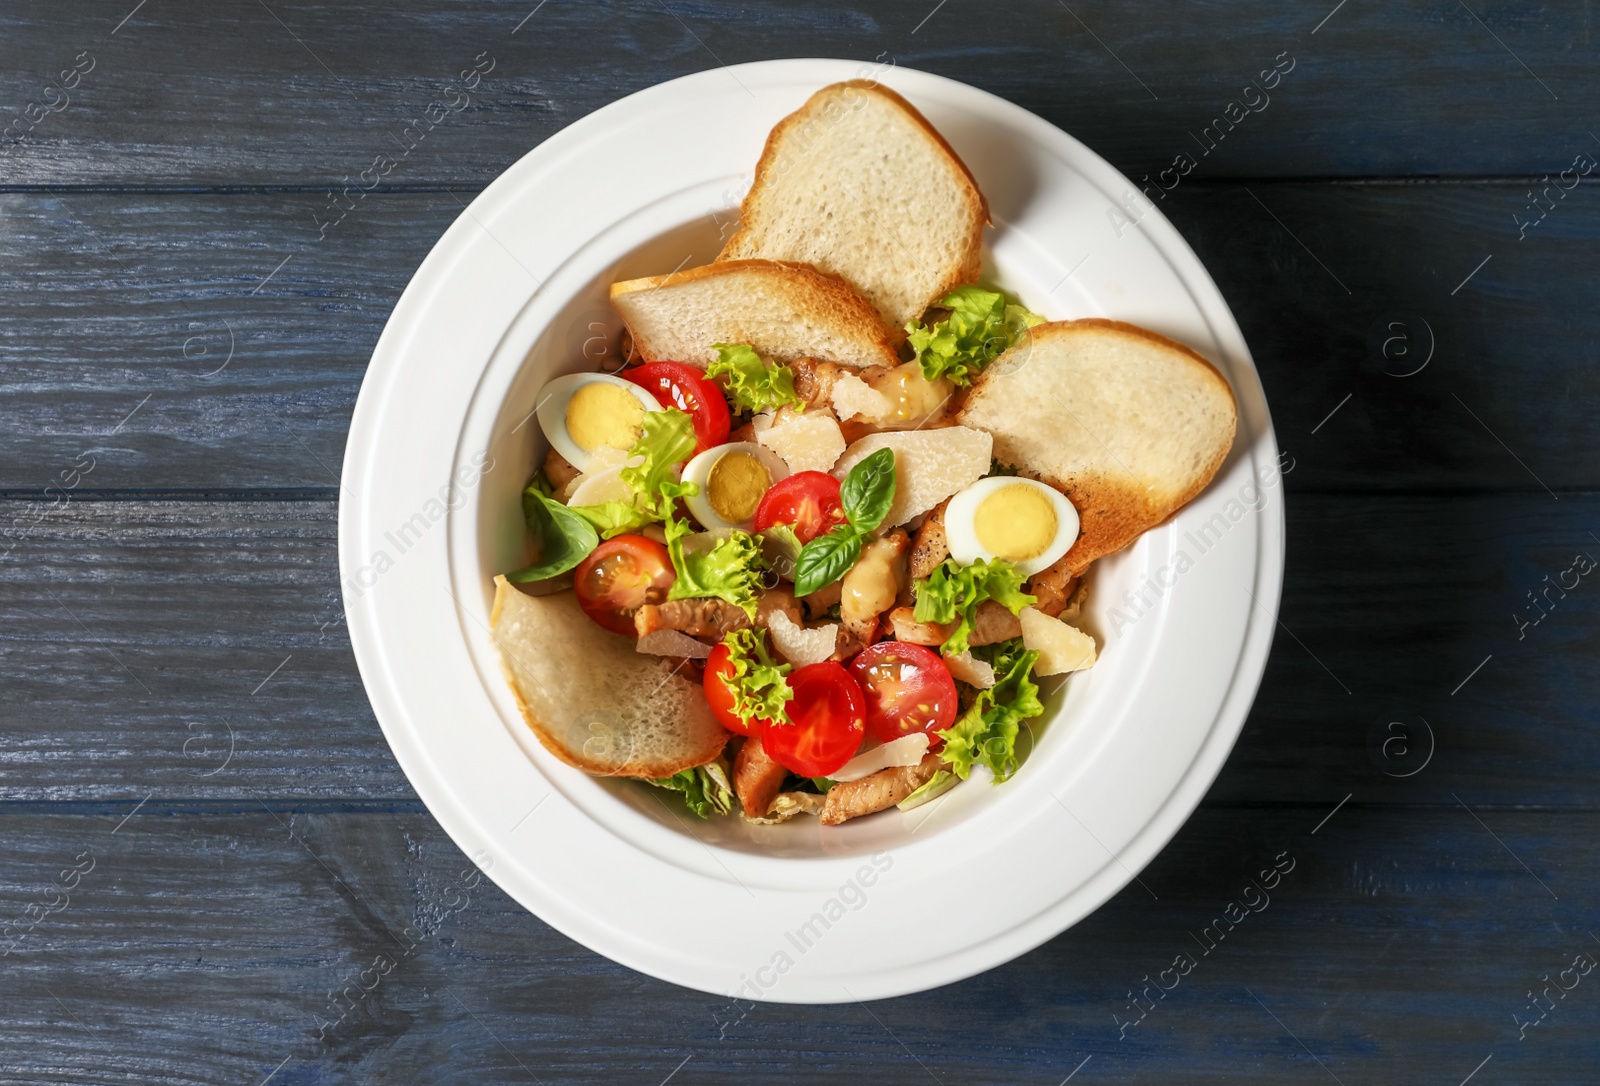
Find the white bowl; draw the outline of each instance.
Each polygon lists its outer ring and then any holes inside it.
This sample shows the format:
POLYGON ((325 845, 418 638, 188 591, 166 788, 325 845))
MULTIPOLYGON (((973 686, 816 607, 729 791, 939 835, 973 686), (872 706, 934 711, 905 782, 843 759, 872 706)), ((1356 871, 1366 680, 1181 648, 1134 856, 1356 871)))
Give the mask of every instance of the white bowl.
POLYGON ((377 346, 353 416, 342 484, 340 555, 351 641, 377 717, 412 785, 452 838, 510 895, 564 934, 632 968, 693 988, 746 999, 828 1003, 910 993, 981 972, 1035 947, 1082 918, 1126 884, 1178 830, 1220 768, 1243 722, 1268 657, 1281 583, 1284 536, 1277 450, 1259 380, 1237 327, 1214 284, 1180 236, 1101 158, 1037 117, 982 91, 926 73, 833 60, 785 60, 713 70, 660 85, 612 104, 552 137, 501 175, 445 233, 403 294, 377 346), (776 828, 692 819, 645 784, 591 778, 549 756, 521 720, 496 662, 487 627, 492 575, 518 565, 524 549, 518 494, 544 445, 530 416, 539 386, 556 374, 591 367, 619 325, 605 297, 610 281, 707 263, 720 247, 769 129, 822 85, 853 77, 879 78, 919 107, 972 168, 993 209, 985 272, 1049 319, 1107 316, 1148 326, 1198 349, 1230 379, 1241 408, 1236 447, 1210 488, 1169 523, 1098 566, 1088 621, 1104 645, 1099 664, 1053 691, 1023 769, 1002 787, 972 781, 914 812, 889 811, 830 829, 806 818, 776 828))

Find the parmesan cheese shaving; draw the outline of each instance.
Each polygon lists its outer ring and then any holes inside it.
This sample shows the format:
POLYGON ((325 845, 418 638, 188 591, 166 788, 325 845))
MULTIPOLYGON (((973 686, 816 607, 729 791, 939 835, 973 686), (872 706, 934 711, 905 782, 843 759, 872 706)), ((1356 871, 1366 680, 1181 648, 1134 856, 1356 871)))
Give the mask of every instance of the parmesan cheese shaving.
POLYGON ((820 812, 824 803, 823 797, 812 793, 788 792, 777 794, 764 817, 751 817, 740 813, 749 822, 761 825, 770 825, 782 823, 800 814, 816 814, 820 812))
POLYGON ((978 689, 989 689, 994 685, 996 678, 993 666, 973 656, 969 650, 962 653, 946 656, 944 660, 952 676, 956 679, 967 683, 978 689))
POLYGON ((772 424, 756 433, 756 440, 783 460, 792 472, 830 470, 846 446, 838 421, 825 414, 796 414, 785 412, 774 420, 772 424))
POLYGON ((1048 616, 1032 607, 1026 607, 1019 614, 1024 648, 1040 653, 1033 670, 1036 675, 1047 676, 1086 669, 1096 662, 1096 643, 1090 635, 1057 619, 1048 616))
POLYGON ((854 374, 844 374, 838 377, 831 391, 831 402, 836 413, 840 419, 848 419, 854 416, 860 416, 869 422, 880 420, 891 413, 893 406, 889 398, 854 374))
POLYGON ((807 629, 795 623, 782 611, 775 610, 768 616, 768 628, 778 652, 794 666, 799 667, 821 662, 830 658, 836 649, 838 625, 831 624, 812 629, 807 629))
POLYGON ((861 779, 887 768, 918 765, 926 753, 930 740, 926 733, 916 731, 857 755, 830 776, 835 782, 847 782, 861 779))

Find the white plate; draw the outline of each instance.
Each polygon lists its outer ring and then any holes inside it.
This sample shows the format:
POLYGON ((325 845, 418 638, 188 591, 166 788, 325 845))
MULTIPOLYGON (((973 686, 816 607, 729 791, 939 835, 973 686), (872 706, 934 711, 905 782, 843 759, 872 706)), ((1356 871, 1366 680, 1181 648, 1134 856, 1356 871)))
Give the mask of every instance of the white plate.
POLYGON ((785 60, 709 70, 616 101, 549 139, 500 176, 445 233, 403 294, 377 346, 352 419, 342 484, 340 555, 351 641, 378 720, 414 788, 449 834, 510 895, 567 936, 635 970, 720 995, 791 1002, 837 1002, 915 992, 984 971, 1039 945, 1091 912, 1132 878, 1178 830, 1220 768, 1244 720, 1267 659, 1282 580, 1283 524, 1276 444, 1258 378, 1234 319, 1199 261, 1158 211, 1140 213, 1130 183, 1090 150, 1030 113, 979 90, 926 73, 832 60, 785 60), (705 263, 716 253, 770 127, 825 83, 875 76, 918 106, 972 168, 994 211, 985 272, 1051 319, 1104 316, 1140 323, 1197 348, 1228 376, 1241 406, 1237 444, 1212 486, 1174 520, 1098 567, 1089 620, 1105 646, 1099 663, 1052 695, 1032 755, 1009 784, 969 783, 913 813, 891 811, 824 831, 813 818, 775 827, 686 819, 643 784, 592 779, 548 756, 522 722, 500 675, 487 629, 492 575, 522 561, 519 492, 543 443, 529 417, 542 382, 590 363, 617 325, 604 293, 610 281, 705 263))

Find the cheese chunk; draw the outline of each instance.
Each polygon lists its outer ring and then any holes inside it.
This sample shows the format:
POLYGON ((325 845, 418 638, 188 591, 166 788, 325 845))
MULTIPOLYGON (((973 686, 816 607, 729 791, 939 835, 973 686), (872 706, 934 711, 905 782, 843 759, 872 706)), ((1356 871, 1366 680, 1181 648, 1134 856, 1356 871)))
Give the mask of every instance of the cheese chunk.
POLYGON ((1019 615, 1025 649, 1040 652, 1034 667, 1034 675, 1047 676, 1087 669, 1096 662, 1096 646, 1093 637, 1076 628, 1049 616, 1030 606, 1023 608, 1019 615))

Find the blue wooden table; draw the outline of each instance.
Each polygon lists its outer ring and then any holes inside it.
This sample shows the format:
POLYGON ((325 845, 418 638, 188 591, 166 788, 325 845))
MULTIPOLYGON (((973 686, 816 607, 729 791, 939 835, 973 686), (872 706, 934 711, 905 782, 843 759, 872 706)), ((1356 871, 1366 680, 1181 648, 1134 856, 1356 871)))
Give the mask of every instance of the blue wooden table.
MULTIPOLYGON (((1592 1083, 1600 1079, 1600 667, 1599 369, 1600 81, 1593 10, 1485 0, 977 4, 974 0, 736 4, 715 0, 315 3, 304 0, 7 0, 0 12, 0 915, 0 1083, 855 1083, 1592 1083), (371 348, 409 274, 474 193, 552 132, 628 92, 714 65, 785 56, 838 56, 932 70, 1001 94, 1061 126, 1153 189, 1221 286, 1255 354, 1286 452, 1289 558, 1279 634, 1260 694, 1237 748, 1199 811, 1139 880, 1075 928, 1011 964, 945 989, 861 1006, 754 1006, 680 989, 630 971, 567 941, 480 879, 410 791, 368 708, 341 620, 334 541, 344 432, 371 348), (471 101, 362 196, 359 175, 466 68, 493 63, 471 101), (1287 870, 1264 895, 1249 878, 1274 861, 1287 870)), ((907 923, 929 932, 961 921, 932 901, 907 923)))

